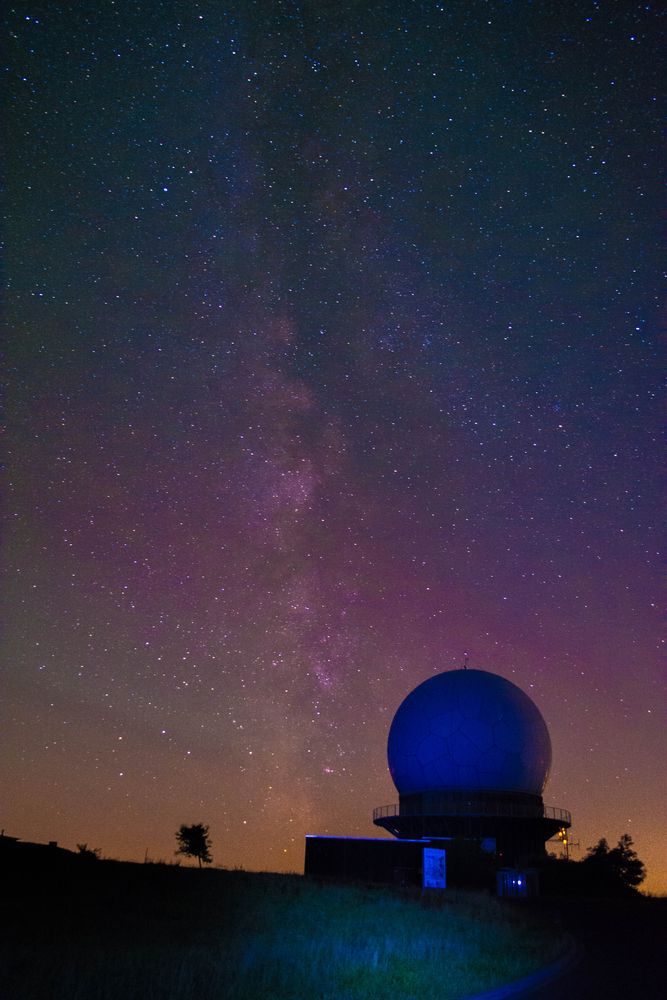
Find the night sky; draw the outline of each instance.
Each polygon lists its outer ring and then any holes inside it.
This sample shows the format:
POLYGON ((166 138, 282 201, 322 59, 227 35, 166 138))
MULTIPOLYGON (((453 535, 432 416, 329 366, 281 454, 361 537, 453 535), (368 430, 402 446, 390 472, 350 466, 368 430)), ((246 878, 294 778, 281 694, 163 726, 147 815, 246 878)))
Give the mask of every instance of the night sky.
POLYGON ((469 663, 515 681, 535 700, 550 728, 555 760, 545 802, 572 810, 579 858, 596 839, 629 833, 649 870, 648 889, 667 893, 666 684, 658 656, 659 414, 657 403, 659 21, 651 3, 454 0, 450 2, 141 2, 40 2, 10 7, 7 203, 5 570, 1 827, 21 839, 98 846, 107 857, 172 859, 180 823, 209 823, 215 863, 252 869, 302 870, 304 833, 372 835, 371 808, 396 800, 385 757, 387 728, 404 695, 433 673, 469 663))

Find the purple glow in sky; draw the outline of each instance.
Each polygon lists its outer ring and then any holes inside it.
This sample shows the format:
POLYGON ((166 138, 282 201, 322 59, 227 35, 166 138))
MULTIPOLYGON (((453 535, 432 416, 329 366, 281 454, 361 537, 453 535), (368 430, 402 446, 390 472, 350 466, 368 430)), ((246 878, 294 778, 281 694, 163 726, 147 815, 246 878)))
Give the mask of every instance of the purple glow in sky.
POLYGON ((656 332, 658 309, 658 34, 655 10, 640 3, 255 3, 88 5, 64 3, 9 8, 8 297, 5 571, 3 827, 23 839, 87 842, 113 857, 172 857, 180 823, 207 822, 217 864, 301 871, 304 833, 373 835, 371 808, 395 798, 384 755, 389 724, 404 695, 433 673, 462 664, 495 671, 525 689, 547 720, 555 763, 544 801, 571 809, 580 848, 629 832, 649 870, 648 889, 666 892, 665 681, 657 655, 659 481, 656 332))

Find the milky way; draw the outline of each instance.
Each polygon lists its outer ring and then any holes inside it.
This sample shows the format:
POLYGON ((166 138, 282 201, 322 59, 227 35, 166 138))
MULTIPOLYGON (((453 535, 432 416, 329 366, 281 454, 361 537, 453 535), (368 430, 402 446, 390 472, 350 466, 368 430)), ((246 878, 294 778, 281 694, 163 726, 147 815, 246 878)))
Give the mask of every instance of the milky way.
POLYGON ((4 828, 22 839, 87 842, 112 857, 172 859, 181 822, 208 822, 217 864, 300 871, 305 832, 372 835, 371 808, 395 799, 384 756, 387 730, 396 707, 417 682, 463 661, 509 678, 530 693, 548 722, 555 753, 546 802, 572 810, 580 854, 599 837, 631 833, 655 891, 667 891, 664 834, 665 686, 656 653, 659 513, 655 330, 658 311, 658 25, 652 5, 634 3, 246 3, 38 4, 9 8, 8 323, 5 517, 4 828))

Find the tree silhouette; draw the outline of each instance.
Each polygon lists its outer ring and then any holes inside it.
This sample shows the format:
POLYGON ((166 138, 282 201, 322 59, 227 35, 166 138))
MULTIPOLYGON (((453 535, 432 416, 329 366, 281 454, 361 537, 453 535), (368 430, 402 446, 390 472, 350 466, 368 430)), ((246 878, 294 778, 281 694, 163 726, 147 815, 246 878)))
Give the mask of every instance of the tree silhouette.
POLYGON ((209 864, 212 860, 210 852, 211 844, 208 825, 201 824, 181 825, 176 835, 179 846, 175 853, 197 858, 200 869, 203 862, 209 864))
POLYGON ((620 838, 616 847, 611 850, 605 838, 601 838, 593 847, 589 848, 587 856, 583 862, 601 881, 619 884, 627 888, 635 889, 645 878, 645 866, 634 851, 632 837, 628 834, 623 834, 620 838))

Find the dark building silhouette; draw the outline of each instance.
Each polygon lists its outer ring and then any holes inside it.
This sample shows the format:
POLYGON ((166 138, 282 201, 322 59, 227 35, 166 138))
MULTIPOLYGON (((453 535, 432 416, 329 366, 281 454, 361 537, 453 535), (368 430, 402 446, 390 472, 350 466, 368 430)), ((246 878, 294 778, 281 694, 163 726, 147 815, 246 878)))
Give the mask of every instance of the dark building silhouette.
POLYGON ((0 866, 6 867, 12 865, 19 867, 24 866, 40 866, 44 867, 77 858, 75 853, 64 848, 59 847, 57 841, 51 841, 45 844, 23 841, 19 838, 6 835, 3 830, 0 834, 0 866))

